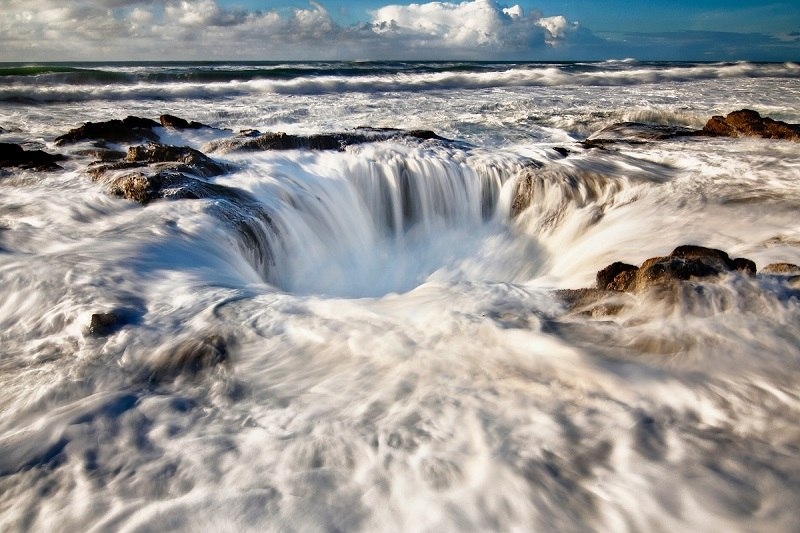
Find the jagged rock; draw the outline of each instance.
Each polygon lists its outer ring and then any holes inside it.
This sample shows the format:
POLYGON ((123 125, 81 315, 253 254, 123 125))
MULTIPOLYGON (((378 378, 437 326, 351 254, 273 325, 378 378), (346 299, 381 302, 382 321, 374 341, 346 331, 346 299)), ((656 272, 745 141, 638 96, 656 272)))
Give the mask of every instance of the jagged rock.
POLYGON ((138 202, 144 205, 159 199, 192 199, 211 198, 230 195, 232 189, 221 185, 209 183, 172 170, 165 170, 151 174, 146 174, 142 172, 134 172, 123 174, 112 179, 107 186, 109 194, 138 202))
POLYGON ((64 159, 61 155, 50 154, 41 150, 24 150, 20 145, 11 143, 0 143, 0 168, 15 167, 30 169, 45 170, 52 170, 62 168, 55 162, 64 159))
POLYGON ((704 134, 716 136, 739 137, 759 137, 773 139, 782 139, 796 141, 800 141, 800 124, 791 124, 780 121, 776 121, 768 117, 762 117, 758 112, 748 109, 743 109, 729 113, 726 117, 715 116, 710 119, 702 130, 704 134))
POLYGON ((251 130, 247 130, 232 138, 211 142, 204 147, 205 151, 214 152, 248 151, 306 149, 311 150, 332 150, 341 151, 352 145, 402 138, 413 138, 423 140, 447 140, 428 130, 414 130, 410 131, 394 130, 364 130, 364 132, 356 132, 317 134, 307 136, 287 134, 281 132, 260 134, 251 130))
POLYGON ((160 127, 159 123, 149 119, 132 116, 128 116, 124 120, 115 119, 103 122, 87 122, 82 125, 55 139, 56 145, 64 145, 86 140, 96 141, 101 144, 109 142, 115 143, 138 142, 145 140, 157 140, 158 136, 151 130, 155 127, 160 127))
POLYGON ((800 266, 790 263, 773 263, 764 267, 761 271, 762 274, 796 275, 800 275, 800 266))
POLYGON ((227 172, 228 168, 197 150, 187 146, 179 147, 154 143, 144 145, 129 147, 125 161, 145 164, 162 163, 180 163, 182 172, 191 172, 199 176, 208 177, 216 176, 227 172))
POLYGON ((756 266, 754 262, 745 258, 731 259, 727 253, 721 250, 694 245, 677 246, 668 256, 648 258, 640 267, 620 262, 615 262, 596 273, 596 286, 598 290, 607 290, 627 292, 640 292, 656 286, 695 279, 715 277, 727 272, 739 271, 749 275, 756 275, 756 266))
POLYGON ((167 127, 175 129, 195 129, 210 128, 212 127, 195 121, 188 121, 182 118, 168 114, 164 114, 159 117, 160 124, 164 127, 167 127))
POLYGON ((110 181, 112 194, 145 204, 155 199, 167 197, 163 191, 170 190, 170 198, 191 198, 198 197, 195 189, 209 184, 201 182, 195 186, 188 174, 200 177, 211 177, 220 175, 228 171, 227 167, 215 161, 204 154, 190 147, 178 147, 153 143, 145 145, 130 147, 124 160, 116 163, 108 164, 93 164, 87 171, 95 181, 114 175, 110 181), (175 191, 186 187, 188 190, 182 193, 175 191), (121 175, 121 171, 132 171, 121 175))
POLYGON ((605 268, 597 272, 596 277, 596 288, 600 290, 606 290, 625 291, 634 278, 635 274, 639 267, 621 262, 615 262, 605 268))

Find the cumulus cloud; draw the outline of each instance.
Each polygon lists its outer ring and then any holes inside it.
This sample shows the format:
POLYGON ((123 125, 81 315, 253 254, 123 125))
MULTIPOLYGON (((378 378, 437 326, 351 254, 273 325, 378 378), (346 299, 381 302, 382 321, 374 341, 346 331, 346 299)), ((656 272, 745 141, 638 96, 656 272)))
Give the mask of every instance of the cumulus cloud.
POLYGON ((796 38, 785 35, 782 41, 763 36, 760 40, 744 34, 716 35, 700 44, 697 35, 625 35, 622 39, 602 38, 561 15, 544 16, 538 12, 526 12, 518 5, 502 5, 493 0, 438 1, 410 4, 390 4, 371 12, 370 19, 350 26, 337 23, 323 5, 312 0, 304 9, 247 10, 226 8, 217 0, 3 0, 3 15, 0 19, 0 61, 112 60, 337 59, 499 59, 524 60, 601 59, 632 56, 645 59, 654 50, 673 50, 672 55, 663 59, 698 59, 677 55, 690 52, 701 55, 701 46, 722 54, 721 42, 742 55, 734 59, 749 59, 745 49, 732 41, 756 43, 764 50, 773 49, 797 56, 796 38))
POLYGON ((443 1, 406 5, 387 5, 371 13, 371 20, 348 26, 337 24, 323 5, 313 1, 304 9, 253 11, 225 8, 216 0, 74 0, 68 3, 58 0, 5 0, 4 16, 0 23, 0 60, 157 59, 433 59, 441 58, 463 59, 537 59, 536 53, 567 43, 578 26, 561 17, 543 18, 536 13, 526 14, 519 5, 502 6, 492 0, 471 0, 458 3, 443 1))

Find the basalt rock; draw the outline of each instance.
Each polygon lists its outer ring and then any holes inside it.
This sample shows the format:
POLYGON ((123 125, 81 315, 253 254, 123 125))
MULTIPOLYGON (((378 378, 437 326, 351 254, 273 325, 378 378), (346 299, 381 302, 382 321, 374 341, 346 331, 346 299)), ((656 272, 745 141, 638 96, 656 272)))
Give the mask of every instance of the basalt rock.
POLYGON ((64 159, 62 155, 50 154, 41 150, 25 150, 20 145, 11 143, 0 143, 0 168, 7 168, 12 167, 41 170, 53 170, 62 168, 56 162, 64 159))
POLYGON ((103 122, 87 122, 82 125, 55 139, 56 146, 76 143, 82 141, 95 141, 97 144, 139 142, 158 139, 157 134, 151 130, 156 127, 160 127, 159 123, 149 119, 132 116, 128 116, 124 120, 115 119, 103 122))
POLYGON ((758 112, 748 109, 743 109, 729 113, 726 117, 715 116, 710 119, 702 130, 704 134, 715 136, 738 137, 755 137, 800 141, 800 124, 791 124, 781 121, 777 121, 767 117, 762 117, 758 112))
POLYGON ((215 161, 204 154, 190 147, 178 147, 153 143, 145 145, 130 147, 124 160, 109 164, 97 163, 90 166, 88 172, 95 181, 104 180, 109 183, 109 193, 145 204, 160 198, 202 198, 214 193, 214 185, 195 178, 206 178, 221 175, 228 170, 226 166, 215 161))
POLYGON ((144 145, 129 147, 126 157, 126 162, 142 164, 175 163, 180 164, 179 171, 190 172, 203 177, 211 177, 220 175, 228 171, 227 167, 215 161, 198 150, 185 146, 179 147, 154 143, 144 145))
POLYGON ((168 114, 164 114, 159 117, 160 124, 164 127, 181 130, 182 129, 196 129, 211 128, 211 126, 194 121, 188 121, 182 118, 168 114))
POLYGON ((303 149, 310 150, 325 150, 344 151, 348 146, 395 139, 408 138, 423 140, 448 140, 429 130, 413 130, 409 131, 395 130, 374 130, 364 129, 364 131, 355 132, 333 133, 306 135, 294 135, 281 132, 271 133, 261 133, 250 130, 243 132, 232 138, 211 142, 204 147, 205 151, 214 152, 246 151, 289 150, 303 149))
MULTIPOLYGON (((634 293, 640 294, 646 292, 672 302, 703 293, 699 288, 684 284, 691 281, 712 281, 727 273, 738 272, 747 276, 755 276, 757 267, 754 262, 745 258, 731 259, 727 253, 721 250, 694 245, 684 245, 676 248, 666 256, 649 258, 639 266, 621 262, 614 262, 596 273, 596 288, 557 291, 559 296, 569 310, 593 317, 598 317, 618 314, 630 300, 614 299, 613 294, 634 293)), ((795 267, 800 274, 800 268, 787 263, 765 268, 762 272, 771 271, 792 272, 795 267)))

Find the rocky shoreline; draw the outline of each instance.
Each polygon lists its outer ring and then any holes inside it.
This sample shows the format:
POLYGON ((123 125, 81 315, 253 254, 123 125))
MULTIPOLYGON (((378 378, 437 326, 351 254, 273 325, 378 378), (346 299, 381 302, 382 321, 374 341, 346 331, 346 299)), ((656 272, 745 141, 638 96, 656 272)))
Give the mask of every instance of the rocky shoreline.
MULTIPOLYGON (((82 143, 90 146, 77 154, 95 158, 85 170, 91 180, 105 184, 108 194, 146 205, 156 200, 212 199, 214 214, 225 223, 234 226, 246 246, 255 256, 255 262, 263 267, 269 266, 271 253, 264 233, 276 231, 268 214, 245 192, 207 180, 231 172, 230 165, 215 160, 206 154, 262 150, 343 150, 355 144, 402 139, 417 141, 452 142, 431 131, 362 128, 355 131, 304 136, 246 130, 206 144, 201 151, 190 147, 162 144, 155 128, 178 130, 219 130, 208 125, 165 114, 158 121, 134 116, 95 123, 87 122, 54 139, 54 145, 61 147, 82 143), (119 151, 117 146, 129 144, 126 152, 119 151)), ((728 275, 747 276, 782 276, 795 286, 800 278, 800 266, 788 263, 775 263, 758 270, 754 262, 745 258, 731 258, 725 251, 688 244, 676 248, 666 255, 648 259, 638 266, 617 261, 597 272, 595 287, 556 291, 568 309, 593 316, 607 316, 619 313, 625 306, 624 297, 659 291, 663 294, 673 293, 685 283, 714 282, 728 275)), ((597 132, 578 144, 587 149, 602 149, 611 144, 620 142, 637 144, 681 137, 755 137, 800 142, 800 125, 776 121, 746 108, 723 116, 712 116, 702 130, 626 122, 614 124, 597 132)), ((26 150, 19 144, 0 143, 0 168, 19 168, 40 171, 58 170, 67 156, 38 150, 26 150)), ((541 183, 541 165, 534 165, 520 172, 511 204, 511 218, 517 217, 531 204, 541 183)), ((91 331, 101 335, 110 325, 100 321, 91 331)), ((570 149, 557 147, 560 157, 570 156, 570 149)), ((595 183, 588 191, 597 193, 601 185, 595 183)))

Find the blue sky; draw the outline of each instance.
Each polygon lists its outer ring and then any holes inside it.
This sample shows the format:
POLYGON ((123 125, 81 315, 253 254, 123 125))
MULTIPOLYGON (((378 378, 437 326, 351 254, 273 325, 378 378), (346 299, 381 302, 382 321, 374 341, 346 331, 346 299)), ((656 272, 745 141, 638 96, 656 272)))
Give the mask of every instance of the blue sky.
POLYGON ((0 61, 82 60, 229 59, 384 59, 587 60, 633 58, 645 60, 772 61, 800 61, 800 0, 565 0, 523 0, 515 3, 486 0, 395 2, 388 0, 69 0, 3 0, 3 15, 0 19, 0 61))

